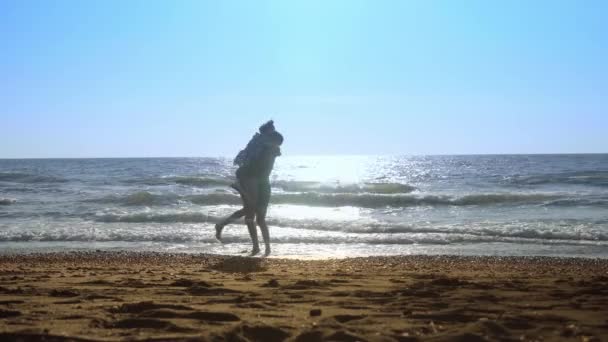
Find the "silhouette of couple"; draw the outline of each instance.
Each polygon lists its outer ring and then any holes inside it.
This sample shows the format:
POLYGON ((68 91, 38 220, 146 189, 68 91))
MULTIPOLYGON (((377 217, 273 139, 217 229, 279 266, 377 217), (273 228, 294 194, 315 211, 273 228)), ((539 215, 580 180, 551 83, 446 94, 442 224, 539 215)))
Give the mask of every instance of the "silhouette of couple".
POLYGON ((244 207, 215 225, 217 239, 221 241, 221 236, 223 228, 230 223, 244 216, 245 220, 253 245, 250 255, 255 255, 260 252, 256 224, 259 225, 265 245, 265 256, 271 254, 269 233, 266 221, 266 215, 271 193, 270 176, 276 157, 281 156, 280 147, 283 142, 283 136, 275 130, 274 124, 272 120, 260 126, 259 130, 248 143, 245 149, 240 151, 233 163, 238 166, 236 173, 237 181, 231 186, 240 193, 244 207))

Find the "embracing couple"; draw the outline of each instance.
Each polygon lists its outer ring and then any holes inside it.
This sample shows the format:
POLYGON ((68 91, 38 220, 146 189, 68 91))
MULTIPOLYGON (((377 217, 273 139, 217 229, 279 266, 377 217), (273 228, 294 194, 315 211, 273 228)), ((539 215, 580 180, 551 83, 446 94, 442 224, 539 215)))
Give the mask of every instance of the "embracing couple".
POLYGON ((237 180, 232 187, 239 192, 243 203, 243 208, 235 212, 227 218, 216 224, 216 238, 221 241, 221 236, 223 228, 230 223, 244 216, 245 220, 253 245, 251 256, 258 254, 260 250, 258 241, 256 223, 260 226, 265 245, 265 255, 270 255, 270 240, 268 228, 266 221, 266 215, 271 193, 270 176, 276 157, 281 156, 280 147, 283 142, 283 136, 275 130, 274 124, 272 120, 262 125, 247 145, 245 149, 239 152, 233 163, 238 166, 236 173, 237 180))

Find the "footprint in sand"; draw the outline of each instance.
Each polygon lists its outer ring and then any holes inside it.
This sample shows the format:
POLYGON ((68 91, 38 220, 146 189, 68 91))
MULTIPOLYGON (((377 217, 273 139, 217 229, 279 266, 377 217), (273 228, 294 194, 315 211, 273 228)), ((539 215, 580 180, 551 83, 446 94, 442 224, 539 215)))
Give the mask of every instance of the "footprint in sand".
POLYGON ((190 307, 181 305, 173 304, 158 304, 151 301, 143 301, 145 302, 130 303, 126 303, 119 306, 111 308, 109 311, 115 313, 139 313, 156 309, 162 309, 185 310, 194 310, 190 307))
POLYGON ((70 300, 66 300, 54 302, 53 304, 60 304, 64 305, 73 304, 77 304, 82 303, 82 301, 78 299, 72 299, 70 300))
POLYGON ((363 319, 364 318, 368 316, 362 315, 354 315, 345 314, 341 315, 336 315, 332 317, 337 321, 341 323, 345 323, 350 321, 363 319))
POLYGON ((231 313, 215 312, 207 312, 197 311, 195 312, 189 313, 182 316, 183 318, 187 318, 208 321, 214 321, 229 322, 240 321, 240 317, 231 313))
POLYGON ((211 296, 222 295, 232 293, 242 293, 239 291, 221 287, 215 287, 215 288, 196 285, 185 289, 191 295, 207 296, 211 296))
POLYGON ((240 317, 236 315, 231 313, 217 312, 205 312, 201 311, 187 312, 180 312, 172 310, 166 309, 159 309, 155 310, 151 310, 140 313, 140 317, 151 318, 174 318, 191 319, 204 321, 219 322, 231 322, 240 321, 240 317))
POLYGON ((278 280, 274 279, 270 279, 268 282, 260 286, 263 287, 270 287, 275 288, 280 286, 278 280))
POLYGON ((326 287, 328 283, 315 280, 300 280, 293 283, 295 284, 284 286, 284 289, 295 290, 303 290, 319 288, 326 287))
POLYGON ((350 333, 345 331, 338 331, 326 337, 327 342, 328 341, 333 341, 354 342, 366 342, 367 340, 359 336, 350 333))
POLYGON ((19 316, 21 315, 21 311, 9 310, 0 309, 0 318, 6 318, 19 316))
POLYGON ((478 317, 468 314, 463 310, 457 309, 452 310, 443 310, 430 313, 420 313, 412 314, 407 318, 435 321, 442 322, 461 323, 465 323, 477 321, 478 317))
POLYGON ((206 287, 210 287, 214 286, 210 283, 205 281, 197 281, 185 278, 180 278, 171 283, 170 286, 181 287, 190 287, 195 286, 206 287))
POLYGON ((303 332, 295 338, 294 342, 308 342, 323 341, 323 331, 314 330, 312 331, 303 332))
POLYGON ((176 325, 170 322, 155 319, 135 318, 126 318, 128 319, 119 320, 109 325, 113 328, 128 329, 155 329, 168 331, 175 332, 187 332, 192 331, 191 329, 183 328, 176 325))
POLYGON ((49 296, 54 297, 75 297, 80 295, 80 293, 76 291, 72 290, 63 290, 53 289, 49 294, 49 296))
POLYGON ((241 335, 248 339, 252 341, 279 342, 286 340, 290 335, 290 333, 282 329, 276 327, 264 325, 256 325, 252 326, 248 325, 243 325, 235 328, 231 333, 234 334, 241 335))
POLYGON ((97 299, 106 300, 119 300, 119 298, 115 297, 108 296, 95 294, 91 294, 84 296, 84 298, 82 299, 89 300, 99 300, 97 299))

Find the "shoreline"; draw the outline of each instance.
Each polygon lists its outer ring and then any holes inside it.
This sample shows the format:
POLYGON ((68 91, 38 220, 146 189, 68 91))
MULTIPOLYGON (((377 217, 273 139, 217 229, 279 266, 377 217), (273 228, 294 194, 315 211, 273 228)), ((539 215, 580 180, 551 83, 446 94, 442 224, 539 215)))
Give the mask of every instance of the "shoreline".
POLYGON ((129 252, 87 251, 81 252, 14 254, 0 254, 0 339, 8 341, 93 341, 158 339, 176 341, 196 340, 207 341, 417 341, 422 340, 445 341, 529 340, 600 341, 608 335, 608 260, 565 257, 508 257, 423 255, 360 257, 340 259, 307 260, 158 252, 129 252))
POLYGON ((608 265, 608 257, 564 256, 530 255, 472 255, 450 254, 408 254, 352 256, 327 256, 317 259, 309 259, 305 258, 299 259, 297 255, 292 255, 284 257, 272 255, 265 257, 261 253, 255 256, 248 256, 245 252, 236 255, 198 252, 179 252, 148 250, 136 250, 120 249, 116 250, 102 249, 86 249, 61 251, 53 250, 39 251, 35 249, 27 250, 17 250, 0 252, 0 265, 13 258, 20 259, 24 262, 42 261, 51 262, 63 262, 67 260, 92 261, 100 258, 110 260, 124 258, 146 262, 159 262, 159 259, 165 258, 167 263, 175 259, 214 260, 219 260, 236 258, 247 259, 259 259, 263 261, 289 261, 316 262, 347 261, 385 259, 405 260, 412 259, 445 260, 449 259, 460 262, 473 261, 482 261, 490 263, 505 263, 521 261, 526 262, 548 262, 567 263, 579 261, 586 263, 592 261, 600 264, 604 263, 608 265))
MULTIPOLYGON (((454 243, 442 245, 424 244, 379 244, 369 245, 364 248, 357 244, 327 243, 319 244, 281 243, 273 243, 273 250, 270 259, 321 260, 342 259, 368 257, 432 256, 486 257, 491 258, 522 257, 532 258, 536 257, 586 259, 595 259, 608 260, 608 247, 600 245, 560 245, 533 243, 522 244, 502 242, 487 242, 489 243, 463 244, 454 243)), ((183 243, 100 241, 87 242, 61 241, 47 241, 29 242, 0 242, 0 256, 14 255, 71 253, 129 253, 157 253, 169 255, 178 254, 235 256, 246 256, 251 247, 251 243, 233 243, 205 242, 183 243)))

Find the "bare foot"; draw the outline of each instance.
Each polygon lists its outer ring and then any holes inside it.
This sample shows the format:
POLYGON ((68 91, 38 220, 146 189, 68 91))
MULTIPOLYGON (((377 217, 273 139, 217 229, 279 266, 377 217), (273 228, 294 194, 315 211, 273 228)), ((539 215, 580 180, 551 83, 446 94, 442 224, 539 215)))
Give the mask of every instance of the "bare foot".
POLYGON ((223 226, 218 223, 218 224, 215 225, 216 235, 216 239, 221 242, 222 242, 221 237, 223 226))
POLYGON ((254 256, 258 254, 260 251, 260 249, 259 248, 255 248, 251 251, 250 256, 254 256))
POLYGON ((271 254, 271 250, 269 246, 266 246, 264 256, 269 256, 271 254))

